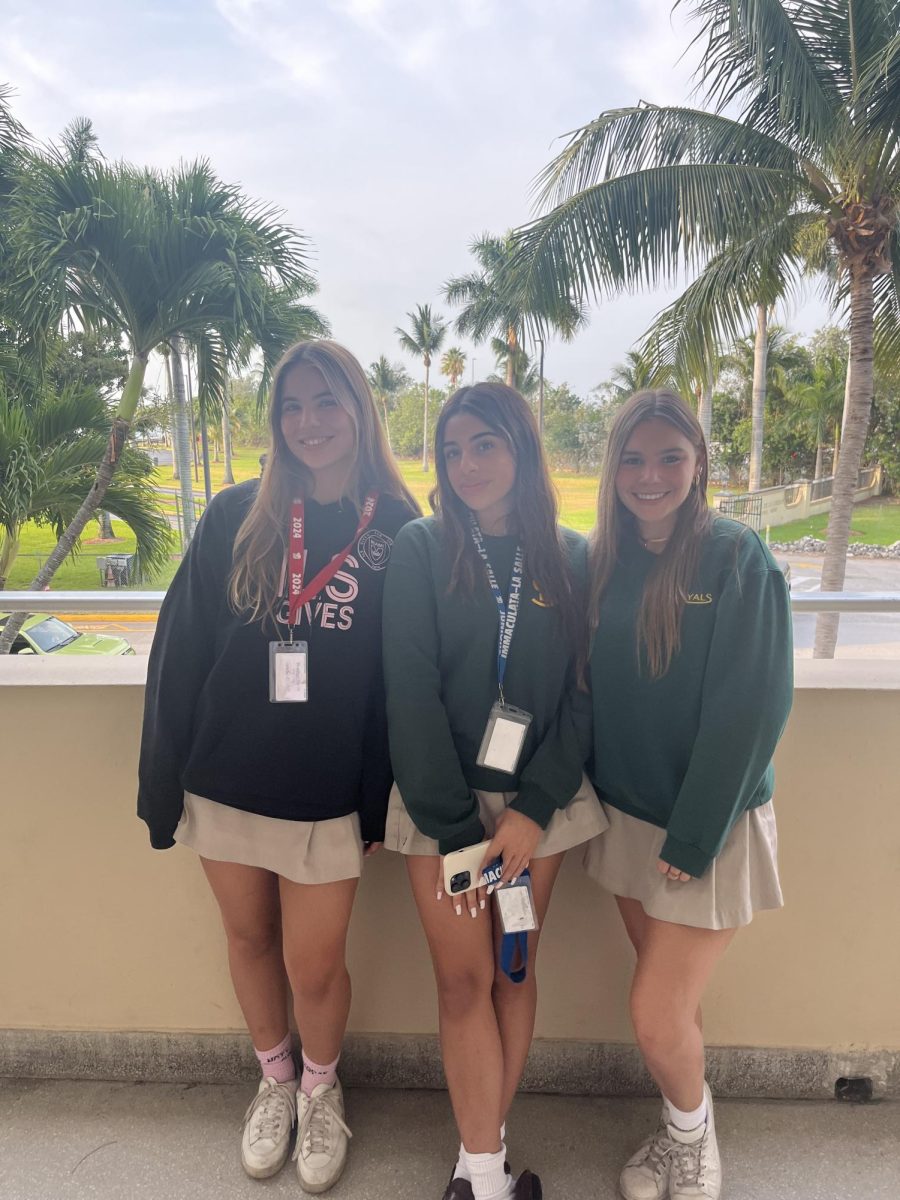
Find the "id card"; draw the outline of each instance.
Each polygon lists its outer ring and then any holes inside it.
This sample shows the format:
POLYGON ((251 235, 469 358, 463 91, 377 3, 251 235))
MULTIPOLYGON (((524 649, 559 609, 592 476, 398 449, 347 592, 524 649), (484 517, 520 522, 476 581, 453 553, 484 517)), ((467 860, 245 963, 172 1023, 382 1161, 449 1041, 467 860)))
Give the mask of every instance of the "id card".
POLYGON ((533 902, 530 879, 521 877, 515 884, 505 884, 494 893, 504 934, 513 934, 534 931, 539 927, 533 902))
POLYGON ((498 701, 492 707, 476 761, 477 765, 514 775, 520 759, 526 736, 532 720, 532 715, 513 706, 498 701))
POLYGON ((305 641, 292 643, 270 642, 269 647, 269 701, 275 703, 295 703, 308 701, 308 645, 305 641))

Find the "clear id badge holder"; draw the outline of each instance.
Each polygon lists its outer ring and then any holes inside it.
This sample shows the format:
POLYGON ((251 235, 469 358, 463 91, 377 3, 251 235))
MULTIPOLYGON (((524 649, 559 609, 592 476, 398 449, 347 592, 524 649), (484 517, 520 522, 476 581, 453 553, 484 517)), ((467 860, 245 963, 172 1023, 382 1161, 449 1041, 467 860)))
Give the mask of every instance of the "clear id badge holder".
POLYGON ((269 643, 269 700, 273 703, 295 703, 308 701, 308 645, 306 641, 292 642, 273 642, 269 643))
POLYGON ((498 700, 491 709, 476 761, 476 765, 514 775, 520 760, 528 730, 533 719, 530 713, 498 700))
POLYGON ((533 899, 530 875, 527 870, 513 883, 505 883, 498 887, 494 894, 503 932, 507 935, 514 935, 538 930, 539 926, 533 899))

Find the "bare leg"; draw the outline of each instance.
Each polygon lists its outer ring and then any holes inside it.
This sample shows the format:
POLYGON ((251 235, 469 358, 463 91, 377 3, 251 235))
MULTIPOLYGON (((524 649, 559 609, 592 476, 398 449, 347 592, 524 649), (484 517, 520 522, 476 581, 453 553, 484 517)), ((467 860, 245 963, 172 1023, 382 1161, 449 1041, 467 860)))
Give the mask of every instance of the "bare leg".
POLYGON ((645 915, 638 950, 638 959, 631 991, 631 1014, 638 1043, 648 1068, 665 1096, 679 1108, 690 1112, 702 1103, 705 1071, 703 1037, 697 1021, 700 1000, 716 963, 734 936, 734 930, 705 930, 656 920, 645 915))
POLYGON ((254 1046, 260 1050, 270 1049, 283 1040, 288 1031, 286 978, 282 956, 278 877, 269 871, 240 864, 213 861, 201 857, 201 863, 220 909, 227 941, 229 966, 234 989, 254 1046))
POLYGON ((316 885, 299 884, 279 877, 282 916, 284 961, 293 992, 295 1016, 304 1051, 315 1063, 328 1064, 339 1056, 350 1008, 351 986, 345 960, 347 930, 358 883, 357 878, 316 885))
POLYGON ((499 1150, 503 1080, 503 1047, 491 995, 494 972, 491 909, 479 913, 475 921, 466 913, 458 917, 447 897, 438 902, 434 896, 440 860, 433 856, 408 856, 406 862, 412 888, 431 954, 437 987, 442 1055, 451 1101, 462 1143, 470 1153, 494 1153, 499 1150))
MULTIPOLYGON (((635 950, 639 954, 649 919, 640 902, 634 899, 616 896, 615 898, 629 938, 635 950)), ((698 1005, 695 1016, 696 1023, 701 1032, 703 1028, 702 1011, 702 1006, 698 1005)))
MULTIPOLYGON (((521 984, 513 984, 500 968, 498 953, 492 993, 493 1003, 500 1032, 503 1054, 503 1087, 501 1103, 501 1116, 505 1119, 519 1086, 533 1038, 537 996, 537 988, 535 967, 540 930, 528 934, 529 955, 528 974, 521 984)), ((532 860, 529 865, 532 881, 533 897, 540 927, 544 924, 552 891, 564 858, 564 853, 532 860)), ((495 919, 494 931, 495 945, 499 946, 502 930, 499 919, 495 919)))

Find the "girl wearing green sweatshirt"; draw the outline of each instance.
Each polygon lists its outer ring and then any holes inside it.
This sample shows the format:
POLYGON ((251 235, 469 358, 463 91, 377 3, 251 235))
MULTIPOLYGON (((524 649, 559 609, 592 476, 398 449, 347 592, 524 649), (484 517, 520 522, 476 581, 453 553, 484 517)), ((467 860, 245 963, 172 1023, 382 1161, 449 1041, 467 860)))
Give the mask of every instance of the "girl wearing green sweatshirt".
POLYGON ((538 924, 542 924, 565 850, 590 839, 607 825, 597 800, 581 772, 590 736, 589 699, 575 686, 576 660, 582 647, 586 550, 584 538, 558 527, 556 500, 531 408, 517 392, 500 384, 480 384, 457 391, 443 408, 436 429, 437 486, 431 499, 437 515, 412 522, 397 535, 384 593, 384 658, 391 757, 397 784, 389 804, 385 846, 405 855, 412 887, 431 953, 437 982, 443 1062, 461 1139, 459 1159, 445 1193, 445 1200, 540 1200, 541 1182, 528 1170, 514 1181, 505 1159, 504 1121, 525 1064, 533 1032, 536 998, 533 964, 538 932, 528 933, 529 959, 525 981, 515 983, 496 966, 502 928, 483 890, 453 897, 443 894, 442 855, 492 838, 483 862, 502 856, 504 881, 529 869, 538 924), (504 771, 484 764, 479 747, 498 699, 531 715, 519 760, 504 771))
POLYGON ((682 1200, 720 1196, 721 1174, 710 1092, 706 1085, 699 1005, 708 979, 738 927, 750 922, 754 911, 782 905, 776 862, 772 756, 787 719, 792 699, 791 613, 786 581, 760 537, 747 526, 711 515, 707 505, 708 456, 701 427, 689 407, 670 391, 645 391, 630 398, 612 424, 602 472, 591 554, 591 615, 594 633, 590 662, 594 719, 592 777, 611 822, 608 832, 590 844, 584 860, 589 874, 614 895, 638 958, 629 1001, 637 1042, 665 1101, 657 1128, 626 1164, 619 1181, 625 1200, 682 1200))

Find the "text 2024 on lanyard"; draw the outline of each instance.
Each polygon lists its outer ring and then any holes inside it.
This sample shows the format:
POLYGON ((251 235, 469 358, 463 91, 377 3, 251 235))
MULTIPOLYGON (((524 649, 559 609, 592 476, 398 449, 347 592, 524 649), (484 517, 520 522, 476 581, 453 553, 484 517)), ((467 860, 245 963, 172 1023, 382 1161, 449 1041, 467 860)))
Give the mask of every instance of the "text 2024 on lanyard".
POLYGON ((309 658, 308 642, 294 640, 293 633, 300 620, 304 606, 317 596, 342 567, 354 546, 373 518, 378 499, 378 493, 370 493, 366 497, 356 531, 350 543, 336 555, 304 587, 305 525, 305 505, 303 499, 295 499, 292 504, 288 559, 289 613, 290 638, 288 642, 278 641, 269 643, 269 700, 275 703, 308 702, 309 658))
POLYGON ((516 772, 532 717, 530 713, 506 703, 503 688, 508 657, 517 618, 524 573, 524 554, 521 546, 517 547, 512 573, 508 601, 504 600, 487 553, 482 532, 476 518, 471 515, 471 533, 477 551, 484 563, 488 581, 498 609, 499 623, 497 670, 499 699, 492 707, 476 761, 477 765, 512 774, 516 772))

